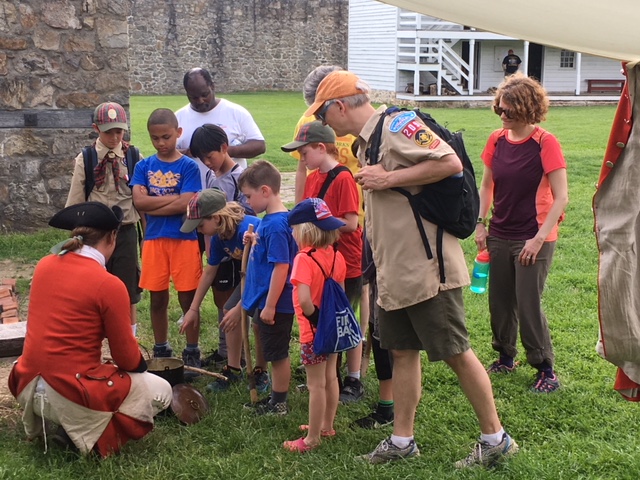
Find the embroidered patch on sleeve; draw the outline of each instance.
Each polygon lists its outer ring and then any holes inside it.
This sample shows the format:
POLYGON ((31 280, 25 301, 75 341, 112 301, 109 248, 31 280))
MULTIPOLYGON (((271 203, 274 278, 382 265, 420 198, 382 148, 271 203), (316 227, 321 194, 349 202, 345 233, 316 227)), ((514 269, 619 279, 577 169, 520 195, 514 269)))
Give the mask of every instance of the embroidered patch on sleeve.
POLYGON ((419 130, 424 128, 424 126, 414 120, 411 120, 402 130, 402 134, 408 138, 409 139, 411 139, 415 133, 419 130))
POLYGON ((399 132, 404 126, 416 117, 416 112, 403 112, 394 118, 390 124, 389 127, 390 132, 395 133, 399 132))
POLYGON ((436 138, 434 134, 430 130, 426 129, 420 129, 415 133, 414 138, 415 143, 419 146, 431 149, 435 149, 440 144, 440 140, 436 138))

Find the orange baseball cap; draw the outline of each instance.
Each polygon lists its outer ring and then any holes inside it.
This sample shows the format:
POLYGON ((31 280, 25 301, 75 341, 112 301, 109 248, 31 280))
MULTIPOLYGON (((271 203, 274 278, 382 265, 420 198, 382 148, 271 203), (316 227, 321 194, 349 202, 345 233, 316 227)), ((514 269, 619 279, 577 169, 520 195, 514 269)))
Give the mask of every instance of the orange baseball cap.
POLYGON ((324 78, 319 85, 316 92, 315 102, 305 111, 305 116, 313 116, 322 106, 328 100, 338 99, 368 92, 362 87, 362 83, 359 77, 349 71, 339 70, 331 73, 324 78))

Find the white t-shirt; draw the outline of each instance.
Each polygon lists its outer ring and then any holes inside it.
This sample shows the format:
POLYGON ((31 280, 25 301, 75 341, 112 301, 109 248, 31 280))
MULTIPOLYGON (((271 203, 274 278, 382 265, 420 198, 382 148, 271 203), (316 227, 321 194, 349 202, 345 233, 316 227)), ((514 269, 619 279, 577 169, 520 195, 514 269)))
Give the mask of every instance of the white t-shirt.
MULTIPOLYGON (((251 115, 244 107, 224 99, 220 99, 218 105, 210 111, 203 113, 194 111, 189 103, 175 112, 179 125, 184 130, 177 143, 177 149, 188 149, 195 129, 207 123, 219 126, 224 129, 229 139, 229 146, 238 146, 249 140, 265 140, 263 136, 251 115)), ((243 169, 247 167, 246 158, 234 158, 235 162, 239 164, 243 169)))

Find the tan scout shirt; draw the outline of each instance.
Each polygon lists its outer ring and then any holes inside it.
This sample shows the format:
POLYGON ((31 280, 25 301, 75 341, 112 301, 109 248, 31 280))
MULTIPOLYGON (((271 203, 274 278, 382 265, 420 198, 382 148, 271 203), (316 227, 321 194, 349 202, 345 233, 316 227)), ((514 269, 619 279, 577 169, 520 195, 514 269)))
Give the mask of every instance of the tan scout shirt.
MULTIPOLYGON (((124 155, 121 145, 113 150, 120 162, 119 177, 120 175, 119 192, 116 192, 111 164, 107 164, 105 179, 105 183, 99 187, 95 186, 89 196, 89 201, 97 201, 105 204, 110 207, 116 205, 122 208, 124 214, 123 225, 136 223, 140 218, 133 205, 131 188, 129 186, 128 169, 125 163, 124 155)), ((65 207, 76 204, 85 202, 85 191, 84 193, 85 179, 84 163, 82 152, 76 158, 70 189, 65 207)), ((106 154, 110 150, 97 139, 96 147, 99 162, 106 154)))
MULTIPOLYGON (((420 303, 437 295, 439 291, 458 288, 469 284, 469 275, 462 249, 457 238, 445 232, 443 240, 443 252, 446 283, 440 284, 438 263, 435 250, 437 226, 422 219, 434 255, 432 260, 428 260, 412 211, 406 198, 399 193, 391 190, 375 191, 365 191, 365 210, 367 235, 372 247, 374 261, 377 268, 378 304, 385 310, 396 310, 420 303)), ((407 115, 394 123, 394 119, 405 112, 398 112, 387 117, 383 128, 379 162, 388 171, 406 168, 423 161, 436 161, 444 156, 455 153, 450 146, 436 136, 417 117, 410 119, 407 115)), ((382 105, 365 125, 358 138, 359 145, 358 156, 361 165, 368 164, 365 154, 377 123, 386 106, 382 105)), ((419 192, 420 187, 405 187, 413 194, 419 192)))

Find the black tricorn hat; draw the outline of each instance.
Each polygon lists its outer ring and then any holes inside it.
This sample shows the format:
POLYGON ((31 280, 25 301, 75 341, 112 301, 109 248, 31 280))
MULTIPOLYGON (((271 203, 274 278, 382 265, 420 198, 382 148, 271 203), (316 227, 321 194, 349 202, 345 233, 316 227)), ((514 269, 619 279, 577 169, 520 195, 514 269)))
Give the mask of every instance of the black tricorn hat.
POLYGON ((49 225, 56 228, 67 230, 73 230, 78 227, 89 227, 101 230, 108 231, 117 229, 122 221, 123 217, 123 212, 121 208, 117 206, 110 208, 104 204, 99 202, 86 202, 67 207, 61 210, 50 219, 49 225))

